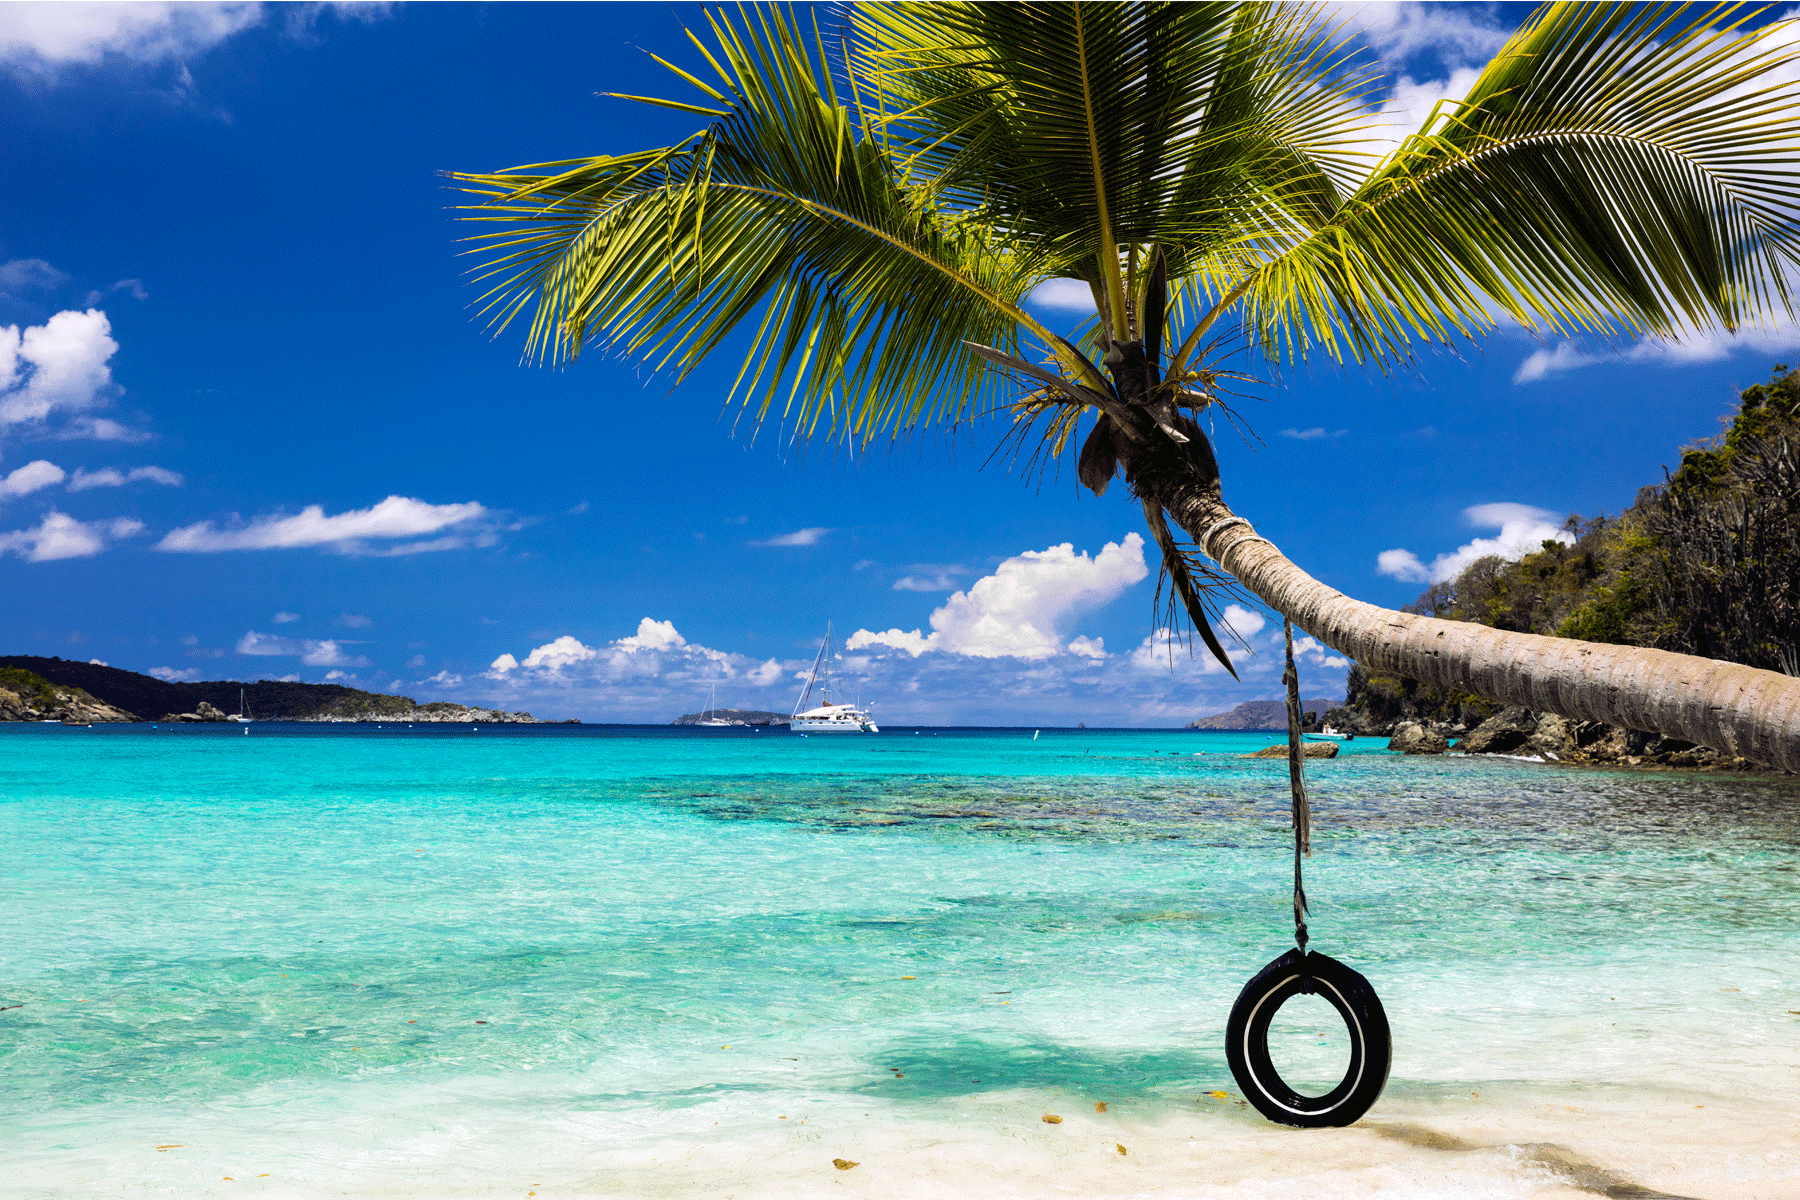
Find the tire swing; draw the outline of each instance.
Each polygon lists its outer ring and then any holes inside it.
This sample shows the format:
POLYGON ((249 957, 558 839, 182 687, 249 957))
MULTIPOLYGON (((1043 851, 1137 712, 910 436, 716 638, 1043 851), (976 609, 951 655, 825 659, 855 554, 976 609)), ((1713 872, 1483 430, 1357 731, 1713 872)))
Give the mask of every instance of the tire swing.
POLYGON ((1359 972, 1327 956, 1307 950, 1307 908, 1302 879, 1302 856, 1310 854, 1310 813, 1303 779, 1300 701, 1291 622, 1284 622, 1286 643, 1285 683, 1289 741, 1289 762, 1295 844, 1293 902, 1296 946, 1262 968, 1244 987, 1232 1009, 1227 1026, 1227 1059, 1245 1099, 1270 1121, 1303 1128, 1341 1127, 1353 1124, 1371 1108, 1384 1089, 1391 1063, 1391 1038, 1385 1011, 1374 989, 1359 972), (1350 1062, 1341 1082, 1321 1096, 1302 1094, 1283 1080, 1273 1063, 1267 1042, 1271 1023, 1284 1003, 1301 993, 1319 995, 1332 1005, 1345 1022, 1350 1042, 1350 1062))

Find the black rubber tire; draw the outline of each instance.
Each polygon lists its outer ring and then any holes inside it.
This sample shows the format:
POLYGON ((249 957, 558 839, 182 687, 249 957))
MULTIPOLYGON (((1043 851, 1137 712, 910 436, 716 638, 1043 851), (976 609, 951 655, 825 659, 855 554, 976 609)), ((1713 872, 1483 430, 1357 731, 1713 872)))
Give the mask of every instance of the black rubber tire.
POLYGON ((1324 955, 1291 950, 1262 968, 1245 986, 1234 1005, 1227 1026, 1227 1059, 1244 1097, 1270 1121, 1297 1127, 1314 1128, 1348 1126, 1362 1117, 1382 1094, 1391 1066, 1391 1033, 1383 1007, 1370 983, 1357 971, 1324 955), (1268 1048, 1269 1025, 1286 1000, 1303 993, 1319 994, 1335 1007, 1346 1023, 1352 1053, 1344 1079, 1326 1095, 1303 1096, 1283 1081, 1273 1065, 1268 1048))

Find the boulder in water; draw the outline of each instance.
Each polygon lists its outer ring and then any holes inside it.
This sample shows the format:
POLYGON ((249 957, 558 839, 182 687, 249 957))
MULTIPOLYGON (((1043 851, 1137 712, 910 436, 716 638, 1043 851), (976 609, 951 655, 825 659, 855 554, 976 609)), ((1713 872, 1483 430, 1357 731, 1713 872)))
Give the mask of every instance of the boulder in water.
POLYGON ((1397 725, 1387 749, 1408 754, 1440 754, 1448 748, 1448 743, 1443 736, 1414 721, 1404 721, 1397 725))
MULTIPOLYGON (((1330 759, 1336 757, 1340 748, 1337 742, 1308 742, 1303 744, 1303 757, 1310 759, 1330 759)), ((1286 758, 1290 750, 1285 743, 1271 745, 1255 752, 1242 756, 1249 758, 1286 758)))

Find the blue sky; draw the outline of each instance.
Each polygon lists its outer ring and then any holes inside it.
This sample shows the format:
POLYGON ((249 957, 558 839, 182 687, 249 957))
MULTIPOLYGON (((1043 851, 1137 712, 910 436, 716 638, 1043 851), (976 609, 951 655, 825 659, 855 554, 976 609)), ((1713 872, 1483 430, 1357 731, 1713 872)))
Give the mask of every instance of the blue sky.
MULTIPOLYGON (((0 651, 93 659, 176 678, 300 678, 596 720, 664 720, 698 707, 715 681, 720 705, 788 709, 827 620, 854 644, 843 677, 889 723, 1168 725, 1278 692, 1277 621, 1242 609, 1235 619, 1257 649, 1238 682, 1178 650, 1173 667, 1152 608, 1155 575, 1130 498, 1079 493, 1071 472, 1036 483, 987 460, 989 444, 932 435, 867 456, 736 433, 722 404, 737 361, 725 354, 681 385, 597 353, 562 371, 522 365, 517 335, 491 339, 473 312, 446 169, 474 170, 669 144, 695 119, 594 95, 602 91, 672 94, 677 87, 643 50, 686 59, 680 28, 698 9, 655 5, 308 5, 0 5, 0 651)), ((1353 596, 1395 606, 1482 549, 1530 544, 1568 514, 1619 510, 1691 441, 1715 433, 1736 392, 1800 350, 1800 336, 1787 324, 1751 334, 1621 350, 1538 342, 1516 330, 1388 379, 1321 364, 1275 374, 1244 411, 1265 444, 1253 449, 1219 428, 1227 499, 1304 568, 1353 596)), ((1525 11, 1521 6, 1340 5, 1394 72, 1396 121, 1465 86, 1525 11)), ((1302 673, 1307 695, 1342 694, 1343 660, 1314 648, 1302 673)), ((1082 313, 1043 306, 1072 328, 1082 313)))

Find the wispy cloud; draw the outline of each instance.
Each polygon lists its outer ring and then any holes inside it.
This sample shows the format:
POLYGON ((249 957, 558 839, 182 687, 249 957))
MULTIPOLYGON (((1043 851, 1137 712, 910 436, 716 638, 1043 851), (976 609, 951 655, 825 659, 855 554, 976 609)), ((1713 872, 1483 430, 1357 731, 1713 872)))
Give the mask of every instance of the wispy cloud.
POLYGON ((1651 338, 1626 347, 1584 346, 1568 340, 1534 351, 1522 361, 1512 377, 1515 384, 1531 383, 1599 364, 1623 363, 1679 366, 1723 360, 1743 350, 1765 355, 1781 354, 1800 349, 1800 325, 1780 317, 1759 328, 1749 328, 1734 332, 1719 330, 1686 333, 1676 338, 1651 338))
POLYGON ((221 530, 208 520, 168 532, 155 548, 162 551, 196 553, 326 546, 347 554, 387 555, 458 549, 477 543, 475 535, 457 535, 379 549, 369 548, 368 541, 418 537, 487 517, 490 511, 477 502, 435 505, 416 499, 392 495, 370 508, 327 516, 320 505, 309 506, 293 517, 269 516, 221 530))
POLYGON ((147 301, 150 297, 141 280, 134 278, 118 280, 107 288, 91 290, 86 297, 85 304, 89 307, 97 306, 110 294, 122 292, 138 301, 147 301))
POLYGON ((0 263, 0 301, 20 301, 59 287, 68 281, 69 276, 40 258, 22 258, 0 263))
POLYGON ((1342 437, 1348 433, 1348 429, 1340 429, 1333 431, 1328 431, 1322 427, 1314 427, 1305 430, 1291 428, 1280 430, 1280 436, 1301 440, 1312 440, 1342 437))
POLYGON ((365 667, 371 665, 366 657, 346 653, 342 647, 346 644, 336 640, 296 639, 250 631, 243 635, 233 649, 236 654, 255 657, 297 657, 304 666, 365 667))
POLYGON ((750 543, 757 546, 782 547, 800 547, 816 545, 834 529, 824 527, 811 527, 750 543))
POLYGON ((1429 54, 1449 67, 1486 63, 1504 44, 1511 31, 1499 22, 1487 4, 1431 4, 1385 0, 1337 0, 1325 6, 1324 18, 1334 24, 1341 23, 1364 36, 1374 50, 1391 63, 1399 63, 1420 54, 1429 54))
POLYGON ((168 486, 181 486, 185 480, 181 474, 158 466, 143 466, 124 471, 109 467, 90 472, 78 467, 69 485, 69 491, 80 491, 100 487, 115 487, 138 481, 147 481, 168 486))
POLYGON ((968 568, 954 564, 943 565, 923 564, 913 564, 908 570, 913 572, 899 578, 892 585, 892 590, 930 593, 951 591, 957 587, 957 579, 970 573, 968 568))

